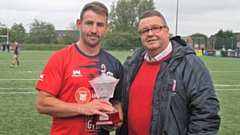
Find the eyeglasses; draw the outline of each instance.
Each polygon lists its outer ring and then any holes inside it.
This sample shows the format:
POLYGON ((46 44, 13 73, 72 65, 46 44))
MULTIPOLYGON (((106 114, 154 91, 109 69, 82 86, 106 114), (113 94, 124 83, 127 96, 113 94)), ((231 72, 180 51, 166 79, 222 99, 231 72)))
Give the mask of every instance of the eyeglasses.
POLYGON ((167 28, 167 26, 154 26, 149 29, 144 29, 139 31, 139 34, 142 35, 147 35, 148 34, 150 30, 155 34, 160 32, 163 28, 167 28))

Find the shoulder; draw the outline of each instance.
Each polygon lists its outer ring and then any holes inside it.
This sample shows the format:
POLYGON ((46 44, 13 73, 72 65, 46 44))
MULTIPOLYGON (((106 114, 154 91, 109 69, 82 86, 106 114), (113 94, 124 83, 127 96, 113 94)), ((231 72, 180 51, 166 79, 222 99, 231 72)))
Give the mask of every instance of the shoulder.
POLYGON ((121 63, 117 58, 108 52, 103 49, 101 49, 101 51, 100 55, 101 55, 108 58, 109 61, 115 63, 121 63))
POLYGON ((146 53, 146 51, 143 47, 139 49, 138 49, 135 51, 134 52, 132 56, 128 56, 125 61, 124 64, 125 66, 125 64, 136 63, 142 62, 146 53))
POLYGON ((74 48, 75 49, 74 45, 69 45, 71 46, 68 46, 57 51, 53 53, 54 54, 50 57, 54 57, 60 59, 64 59, 73 53, 74 48))

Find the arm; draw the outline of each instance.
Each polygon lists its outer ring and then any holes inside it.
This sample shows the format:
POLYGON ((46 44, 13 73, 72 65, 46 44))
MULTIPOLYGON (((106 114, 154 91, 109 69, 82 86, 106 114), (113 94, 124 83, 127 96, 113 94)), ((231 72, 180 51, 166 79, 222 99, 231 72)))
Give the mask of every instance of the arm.
POLYGON ((57 117, 73 117, 79 115, 93 115, 95 114, 105 116, 107 115, 101 112, 102 111, 113 111, 114 108, 112 106, 110 102, 102 100, 98 100, 96 99, 90 102, 85 104, 75 103, 69 103, 62 101, 58 99, 54 96, 53 95, 43 91, 39 91, 36 107, 39 113, 44 114, 46 114, 57 117))
POLYGON ((191 63, 196 65, 198 66, 187 66, 190 67, 196 67, 193 69, 186 70, 189 72, 189 76, 186 77, 185 81, 187 82, 186 84, 188 99, 188 106, 190 113, 190 115, 188 127, 188 135, 194 135, 198 134, 205 135, 214 134, 218 131, 220 124, 220 118, 218 114, 219 110, 219 102, 215 93, 212 80, 210 74, 207 69, 204 65, 200 60, 196 59, 195 62, 197 63, 191 63))

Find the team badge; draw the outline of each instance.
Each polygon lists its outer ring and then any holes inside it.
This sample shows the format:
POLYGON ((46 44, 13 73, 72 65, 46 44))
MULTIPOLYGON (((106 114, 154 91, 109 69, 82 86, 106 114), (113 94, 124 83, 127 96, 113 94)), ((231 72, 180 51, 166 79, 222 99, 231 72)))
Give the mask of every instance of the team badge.
POLYGON ((75 93, 75 98, 78 103, 83 103, 81 104, 88 103, 91 99, 91 94, 89 90, 90 89, 88 89, 84 87, 81 87, 78 89, 77 90, 75 93))
POLYGON ((44 75, 45 74, 42 74, 40 75, 38 80, 41 81, 43 81, 44 75))

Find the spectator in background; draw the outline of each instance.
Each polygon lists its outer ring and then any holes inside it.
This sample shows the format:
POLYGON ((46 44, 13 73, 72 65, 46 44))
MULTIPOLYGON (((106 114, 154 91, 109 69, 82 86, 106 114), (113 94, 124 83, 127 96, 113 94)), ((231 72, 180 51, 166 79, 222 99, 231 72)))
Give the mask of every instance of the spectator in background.
POLYGON ((18 59, 20 52, 19 54, 20 48, 17 40, 16 42, 15 40, 14 45, 14 54, 12 64, 9 66, 14 66, 15 62, 17 62, 16 68, 17 67, 21 64, 19 64, 19 59, 18 59))
POLYGON ((226 49, 224 45, 222 47, 222 53, 223 57, 226 57, 226 49))
POLYGON ((10 44, 8 40, 6 43, 6 47, 8 54, 10 50, 10 44))
POLYGON ((202 44, 201 48, 202 52, 202 56, 204 52, 204 46, 202 44))
POLYGON ((2 51, 5 52, 6 42, 3 42, 2 47, 2 51))

